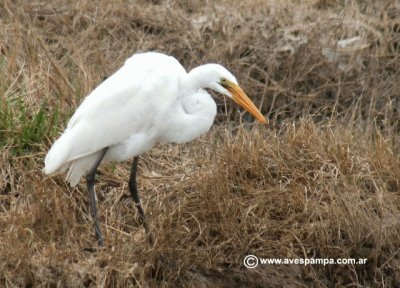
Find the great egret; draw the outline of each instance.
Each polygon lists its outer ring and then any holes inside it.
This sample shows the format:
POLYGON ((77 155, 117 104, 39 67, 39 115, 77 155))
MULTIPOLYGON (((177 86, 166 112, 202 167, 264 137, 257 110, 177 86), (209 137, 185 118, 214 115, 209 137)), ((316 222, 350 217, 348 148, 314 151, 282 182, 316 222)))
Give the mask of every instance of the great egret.
POLYGON ((50 174, 69 169, 66 179, 73 187, 79 182, 82 175, 86 174, 87 185, 90 198, 91 214, 94 221, 96 237, 100 246, 104 243, 97 213, 96 200, 94 189, 95 175, 98 166, 102 160, 113 161, 123 161, 134 157, 129 183, 129 188, 146 231, 148 230, 136 185, 136 177, 139 155, 158 143, 163 142, 181 143, 191 141, 209 130, 216 115, 216 104, 204 88, 209 88, 232 99, 244 108, 262 123, 267 124, 264 117, 239 86, 235 77, 220 64, 208 64, 197 67, 187 73, 181 64, 173 57, 153 52, 132 55, 121 68, 92 91, 85 99, 73 115, 64 132, 54 143, 45 158, 44 174, 50 174))

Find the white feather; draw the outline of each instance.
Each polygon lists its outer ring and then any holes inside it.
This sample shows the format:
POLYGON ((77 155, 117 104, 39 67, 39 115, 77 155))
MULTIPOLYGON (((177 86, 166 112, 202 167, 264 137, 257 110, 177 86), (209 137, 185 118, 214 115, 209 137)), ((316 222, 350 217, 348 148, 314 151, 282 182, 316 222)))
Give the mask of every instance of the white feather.
POLYGON ((178 95, 178 77, 187 74, 182 66, 173 58, 160 54, 152 53, 150 54, 138 54, 128 59, 123 67, 96 88, 82 103, 71 118, 65 131, 52 147, 46 156, 44 172, 50 174, 57 172, 62 168, 70 168, 67 179, 73 184, 77 184, 77 179, 90 169, 96 159, 95 154, 106 147, 112 147, 106 159, 120 161, 131 155, 122 156, 117 150, 125 150, 125 154, 137 154, 137 151, 126 151, 128 149, 142 151, 143 140, 142 131, 147 131, 148 139, 160 132, 154 129, 157 118, 174 100, 166 102, 165 94, 178 95), (136 143, 135 147, 126 147, 128 139, 134 140, 136 133, 141 143, 136 143), (142 85, 149 82, 153 85, 142 85), (173 87, 168 83, 176 83, 173 87))
POLYGON ((189 141, 208 131, 216 115, 216 105, 209 94, 205 92, 202 88, 212 88, 229 97, 233 97, 220 83, 221 77, 237 84, 233 75, 220 65, 212 64, 200 66, 187 73, 175 58, 158 53, 146 53, 135 55, 128 59, 120 69, 97 87, 91 94, 87 96, 71 118, 64 133, 55 142, 46 156, 44 172, 49 175, 69 168, 67 179, 73 187, 80 179, 95 163, 104 148, 109 147, 104 159, 108 161, 123 161, 142 153, 161 141, 178 142, 184 142, 189 141))

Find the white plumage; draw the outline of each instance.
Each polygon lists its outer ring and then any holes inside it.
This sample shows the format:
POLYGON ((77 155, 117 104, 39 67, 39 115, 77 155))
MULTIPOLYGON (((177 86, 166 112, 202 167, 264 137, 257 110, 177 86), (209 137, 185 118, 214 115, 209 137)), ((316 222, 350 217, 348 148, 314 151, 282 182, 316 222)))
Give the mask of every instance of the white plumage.
POLYGON ((217 64, 206 64, 193 69, 188 74, 175 58, 159 53, 150 52, 141 54, 136 54, 129 58, 119 70, 102 83, 87 96, 71 118, 65 131, 55 142, 46 156, 44 173, 51 174, 68 169, 67 179, 72 186, 76 185, 84 174, 92 168, 104 148, 109 147, 103 159, 110 161, 123 161, 143 153, 159 142, 175 142, 179 143, 190 141, 209 130, 216 115, 216 104, 204 88, 210 88, 231 98, 244 107, 260 121, 265 123, 265 119, 239 87, 234 76, 222 66, 217 64))

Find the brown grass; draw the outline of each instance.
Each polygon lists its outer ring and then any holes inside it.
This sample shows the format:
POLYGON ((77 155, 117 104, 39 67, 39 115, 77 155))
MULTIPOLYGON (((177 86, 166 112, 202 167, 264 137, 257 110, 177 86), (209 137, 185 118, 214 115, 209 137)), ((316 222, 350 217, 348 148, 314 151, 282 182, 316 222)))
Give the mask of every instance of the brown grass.
POLYGON ((0 138, 0 287, 124 287, 128 286, 211 287, 289 287, 394 286, 400 283, 400 196, 399 122, 400 38, 399 6, 396 1, 305 1, 300 4, 294 1, 207 1, 137 1, 133 3, 104 1, 7 1, 0 2, 0 138), (154 247, 149 246, 127 189, 129 163, 101 166, 97 187, 99 212, 106 241, 105 248, 97 248, 88 208, 87 192, 84 181, 74 189, 69 188, 61 176, 46 178, 40 173, 46 151, 82 98, 123 63, 134 51, 159 50, 177 57, 188 69, 202 63, 220 62, 233 71, 244 88, 270 119, 271 125, 267 127, 250 124, 248 116, 237 113, 237 108, 219 99, 219 115, 212 131, 201 139, 184 145, 162 145, 144 154, 140 162, 139 185, 145 209, 156 240, 154 247), (260 266, 253 270, 246 269, 241 262, 246 254, 275 258, 368 258, 367 265, 260 266), (346 51, 340 50, 336 41, 359 36, 363 44, 346 51), (341 56, 333 62, 324 56, 327 50, 341 56))

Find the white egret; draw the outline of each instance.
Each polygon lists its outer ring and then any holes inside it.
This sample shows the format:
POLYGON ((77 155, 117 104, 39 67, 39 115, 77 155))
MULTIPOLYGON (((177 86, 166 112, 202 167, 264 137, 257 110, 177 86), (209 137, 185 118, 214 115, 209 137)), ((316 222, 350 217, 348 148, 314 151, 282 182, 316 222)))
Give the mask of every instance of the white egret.
POLYGON ((181 64, 173 57, 153 52, 136 54, 129 58, 121 68, 97 87, 87 96, 71 118, 64 132, 54 143, 45 158, 44 174, 51 174, 68 169, 67 180, 74 187, 85 173, 90 197, 91 212, 94 222, 96 235, 99 245, 103 245, 103 237, 98 220, 94 187, 96 169, 101 161, 123 161, 134 157, 129 183, 129 188, 147 233, 148 230, 136 185, 136 174, 138 162, 138 156, 160 142, 168 142, 181 143, 191 141, 209 130, 216 115, 216 105, 212 98, 204 89, 209 88, 232 99, 253 115, 256 119, 265 124, 267 121, 239 86, 235 77, 220 64, 208 64, 197 67, 187 73, 181 64))

